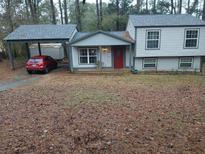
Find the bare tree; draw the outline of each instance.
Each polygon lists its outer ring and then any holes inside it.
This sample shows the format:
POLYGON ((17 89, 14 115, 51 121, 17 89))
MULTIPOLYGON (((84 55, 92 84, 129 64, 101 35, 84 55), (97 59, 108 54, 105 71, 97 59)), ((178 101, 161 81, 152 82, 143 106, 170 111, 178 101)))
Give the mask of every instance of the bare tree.
POLYGON ((156 11, 156 0, 153 1, 153 6, 152 11, 155 15, 156 11))
POLYGON ((205 20, 205 0, 204 0, 203 7, 202 21, 203 20, 205 20))
POLYGON ((37 7, 39 2, 40 1, 34 0, 28 0, 28 2, 30 10, 33 23, 38 23, 37 7))
POLYGON ((145 3, 146 7, 146 12, 148 12, 148 0, 146 0, 146 5, 145 3))
POLYGON ((116 7, 117 15, 116 26, 116 30, 119 30, 120 29, 119 20, 120 13, 119 4, 119 0, 116 0, 116 7))
POLYGON ((188 0, 187 5, 187 12, 189 15, 190 11, 190 0, 188 0))
POLYGON ((173 14, 174 8, 174 4, 173 0, 171 0, 171 14, 173 14))
POLYGON ((27 20, 29 20, 29 14, 30 16, 29 12, 29 9, 28 2, 29 1, 25 0, 26 13, 27 20))
POLYGON ((6 10, 7 18, 9 23, 10 29, 9 31, 12 32, 14 30, 14 26, 12 18, 12 13, 11 15, 12 12, 11 7, 12 9, 12 4, 11 0, 7 0, 6 6, 6 10))
POLYGON ((78 30, 81 30, 82 27, 81 22, 81 17, 80 4, 79 0, 75 0, 75 4, 76 8, 75 6, 76 18, 77 22, 78 30))
POLYGON ((178 13, 181 14, 182 10, 182 0, 179 0, 179 6, 178 4, 179 8, 178 13))
POLYGON ((51 9, 52 15, 52 23, 55 24, 56 24, 56 18, 55 9, 54 5, 53 0, 50 0, 51 9))
POLYGON ((97 21, 97 29, 100 29, 100 20, 99 11, 99 7, 98 0, 96 0, 96 7, 97 21))
POLYGON ((175 15, 176 13, 177 4, 176 0, 174 2, 174 8, 173 6, 174 12, 175 15))
POLYGON ((141 7, 141 0, 137 0, 136 9, 137 9, 137 13, 140 13, 141 7))
POLYGON ((68 1, 64 0, 64 14, 65 20, 65 24, 68 24, 68 19, 67 6, 67 2, 68 1))
POLYGON ((196 10, 198 6, 199 1, 198 0, 194 0, 193 5, 191 7, 190 5, 189 14, 193 14, 196 10))
POLYGON ((103 13, 102 10, 103 12, 102 7, 102 0, 100 0, 99 14, 100 18, 100 29, 102 29, 102 23, 103 17, 103 13))
POLYGON ((59 0, 59 8, 60 12, 61 24, 63 24, 63 13, 61 0, 59 0))

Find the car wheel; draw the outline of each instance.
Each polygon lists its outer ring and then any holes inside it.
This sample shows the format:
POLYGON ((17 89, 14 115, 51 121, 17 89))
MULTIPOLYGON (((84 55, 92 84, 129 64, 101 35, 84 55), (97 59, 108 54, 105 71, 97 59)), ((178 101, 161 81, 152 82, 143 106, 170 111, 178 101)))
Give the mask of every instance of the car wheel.
POLYGON ((32 74, 32 71, 31 70, 27 70, 28 74, 32 74))
POLYGON ((46 67, 44 71, 44 72, 46 75, 49 71, 48 67, 46 67))

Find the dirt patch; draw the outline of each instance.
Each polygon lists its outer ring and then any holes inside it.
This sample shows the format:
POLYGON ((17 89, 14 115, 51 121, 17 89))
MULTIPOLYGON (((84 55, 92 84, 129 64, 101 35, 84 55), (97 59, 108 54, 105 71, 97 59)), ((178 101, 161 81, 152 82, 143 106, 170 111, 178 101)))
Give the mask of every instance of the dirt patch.
POLYGON ((129 74, 116 76, 108 75, 74 75, 64 72, 58 72, 47 75, 39 81, 23 87, 0 93, 0 100, 1 104, 0 109, 0 148, 2 153, 205 153, 205 113, 204 109, 205 105, 205 80, 203 76, 175 75, 166 75, 162 76, 154 75, 133 75, 129 74))

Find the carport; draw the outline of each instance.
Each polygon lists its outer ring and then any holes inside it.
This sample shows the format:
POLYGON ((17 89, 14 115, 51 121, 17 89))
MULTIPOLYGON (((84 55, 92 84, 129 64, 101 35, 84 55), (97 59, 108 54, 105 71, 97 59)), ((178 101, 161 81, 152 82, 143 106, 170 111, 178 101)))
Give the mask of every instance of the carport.
MULTIPOLYGON (((15 70, 14 55, 14 54, 11 48, 11 44, 14 43, 18 43, 25 44, 27 49, 27 57, 30 58, 29 44, 33 43, 37 43, 38 45, 38 51, 40 56, 41 54, 41 44, 44 43, 62 43, 63 47, 69 58, 70 58, 68 44, 69 42, 75 34, 77 32, 76 25, 72 24, 68 24, 66 25, 22 25, 20 26, 6 37, 7 38, 4 38, 5 43, 6 41, 8 54, 11 66, 11 69, 15 70)), ((70 59, 69 62, 70 64, 70 59)))

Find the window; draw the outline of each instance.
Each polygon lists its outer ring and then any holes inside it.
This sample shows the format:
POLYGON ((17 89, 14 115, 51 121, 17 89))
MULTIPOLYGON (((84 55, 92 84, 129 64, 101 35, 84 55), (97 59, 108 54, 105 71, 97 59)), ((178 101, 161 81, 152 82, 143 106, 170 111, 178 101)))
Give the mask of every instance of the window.
POLYGON ((179 59, 179 67, 182 68, 191 68, 193 64, 193 57, 183 57, 179 59))
POLYGON ((93 48, 88 48, 86 49, 80 49, 79 52, 79 58, 80 64, 96 64, 97 58, 97 49, 93 48))
POLYGON ((186 30, 185 31, 185 48, 197 48, 198 44, 198 41, 199 29, 188 29, 186 30))
POLYGON ((149 30, 147 31, 146 40, 146 49, 159 49, 160 35, 160 30, 149 30))
POLYGON ((146 68, 156 68, 157 59, 155 58, 145 58, 143 62, 143 67, 146 68))

